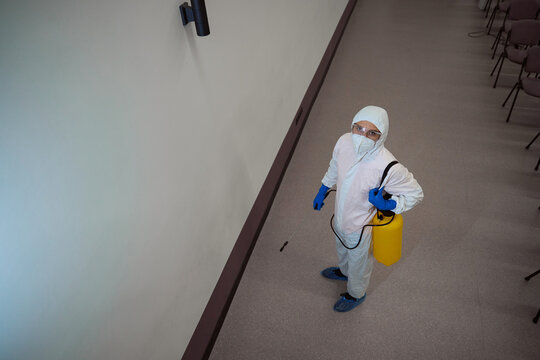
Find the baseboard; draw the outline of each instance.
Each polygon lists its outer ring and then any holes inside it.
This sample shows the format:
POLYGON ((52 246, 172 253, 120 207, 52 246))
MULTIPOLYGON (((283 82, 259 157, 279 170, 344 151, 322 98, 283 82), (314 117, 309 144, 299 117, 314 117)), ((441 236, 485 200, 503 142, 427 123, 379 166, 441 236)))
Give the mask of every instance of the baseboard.
POLYGON ((358 0, 349 0, 334 33, 296 114, 265 181, 248 216, 218 281, 181 360, 189 360, 208 359, 238 286, 244 271, 265 221, 279 187, 316 98, 323 83, 349 19, 358 0))

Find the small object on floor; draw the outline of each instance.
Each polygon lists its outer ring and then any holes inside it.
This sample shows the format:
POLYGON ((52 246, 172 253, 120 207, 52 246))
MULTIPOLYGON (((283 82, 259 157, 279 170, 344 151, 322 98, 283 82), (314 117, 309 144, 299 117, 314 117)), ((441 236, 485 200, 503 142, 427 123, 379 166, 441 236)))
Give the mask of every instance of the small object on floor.
POLYGON ((340 270, 338 267, 330 267, 321 271, 321 273, 324 277, 335 280, 342 280, 347 281, 348 279, 340 270))
POLYGON ((334 306, 334 310, 338 312, 347 312, 353 309, 364 301, 366 297, 365 293, 364 296, 360 298, 355 298, 346 292, 346 293, 341 294, 341 298, 338 300, 334 306))
POLYGON ((286 241, 283 245, 280 250, 281 253, 285 247, 288 243, 288 241, 286 241))

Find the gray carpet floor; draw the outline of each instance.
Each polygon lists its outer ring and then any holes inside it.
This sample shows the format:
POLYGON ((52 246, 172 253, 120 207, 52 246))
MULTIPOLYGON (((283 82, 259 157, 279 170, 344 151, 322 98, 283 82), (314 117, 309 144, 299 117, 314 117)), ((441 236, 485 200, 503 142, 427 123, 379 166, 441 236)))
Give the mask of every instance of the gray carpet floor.
POLYGON ((500 106, 517 78, 519 66, 506 62, 497 88, 493 90, 489 73, 495 62, 490 57, 491 36, 469 37, 468 33, 484 29, 486 21, 474 0, 437 1, 429 0, 359 0, 285 176, 211 355, 213 359, 540 359, 540 324, 533 324, 532 319, 540 306, 540 275, 526 283, 523 277, 540 268, 540 173, 533 171, 540 152, 540 139, 528 151, 523 148, 540 129, 540 99, 521 93, 510 123, 505 123, 507 111, 500 106), (333 210, 333 194, 321 212, 312 210, 312 202, 328 165, 335 141, 350 128, 351 119, 364 105, 378 105, 387 109, 390 119, 390 131, 386 146, 415 176, 424 189, 425 199, 419 206, 404 214, 404 244, 402 260, 389 268, 376 262, 365 302, 349 313, 335 313, 332 308, 340 293, 346 291, 345 283, 325 279, 319 274, 322 269, 336 264, 335 246, 329 223, 333 210), (289 244, 280 252, 285 240, 289 244))

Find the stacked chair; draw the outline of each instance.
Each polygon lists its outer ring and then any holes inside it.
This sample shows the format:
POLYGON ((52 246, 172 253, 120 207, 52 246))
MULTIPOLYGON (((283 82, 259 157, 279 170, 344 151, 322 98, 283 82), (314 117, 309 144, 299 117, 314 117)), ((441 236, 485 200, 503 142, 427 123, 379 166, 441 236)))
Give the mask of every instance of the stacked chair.
MULTIPOLYGON (((487 26, 490 30, 498 12, 504 13, 504 17, 492 45, 493 52, 492 57, 496 52, 499 44, 505 34, 503 50, 491 72, 490 76, 497 72, 492 88, 496 88, 501 72, 503 64, 507 58, 511 62, 522 65, 516 82, 502 105, 504 107, 510 98, 514 94, 513 100, 505 122, 510 120, 520 90, 533 97, 540 97, 540 22, 538 18, 540 14, 540 0, 507 0, 497 2, 492 10, 487 26)), ((486 15, 490 10, 491 0, 485 6, 486 15)), ((527 150, 537 139, 538 135, 526 146, 527 150)), ((535 172, 540 168, 540 158, 535 166, 535 172)))
POLYGON ((527 49, 531 46, 537 45, 540 41, 540 20, 519 20, 514 22, 512 26, 509 30, 505 42, 503 51, 499 57, 490 75, 491 77, 499 64, 499 68, 493 87, 495 88, 497 84, 504 60, 507 59, 513 62, 522 65, 527 53, 527 49))
MULTIPOLYGON (((504 107, 514 91, 516 92, 509 112, 506 121, 509 122, 519 91, 522 90, 527 94, 535 97, 540 98, 540 80, 537 75, 540 74, 540 46, 532 46, 526 51, 526 55, 522 63, 522 65, 518 80, 506 98, 502 105, 504 107), (524 72, 528 73, 529 76, 523 77, 524 72), (531 74, 536 74, 535 77, 530 77, 531 74)), ((526 147, 528 150, 540 134, 540 131, 526 147)), ((540 157, 535 168, 537 172, 540 164, 540 157)))
POLYGON ((503 22, 498 31, 495 39, 492 46, 493 51, 492 58, 493 59, 495 55, 496 51, 502 35, 504 33, 508 34, 512 26, 512 22, 517 20, 536 19, 538 15, 540 8, 540 3, 535 0, 515 0, 507 2, 507 8, 505 12, 505 16, 503 22))
MULTIPOLYGON (((491 72, 491 77, 498 67, 497 75, 493 85, 495 89, 505 59, 522 66, 516 82, 508 94, 502 105, 503 108, 514 93, 511 106, 506 119, 508 124, 518 96, 521 90, 526 94, 540 99, 540 20, 538 19, 540 11, 540 1, 530 0, 511 0, 497 1, 493 8, 486 27, 488 28, 487 34, 489 34, 498 12, 504 13, 504 18, 492 46, 493 52, 491 57, 493 58, 502 37, 506 35, 503 50, 491 72)), ((540 130, 525 147, 527 151, 540 136, 540 130)), ((540 269, 525 277, 526 282, 540 273, 540 269)), ((489 0, 484 9, 486 18, 493 0, 489 0)), ((539 308, 532 321, 538 323, 540 316, 539 308)), ((538 171, 540 164, 540 157, 536 164, 535 171, 538 171)), ((540 119, 540 106, 539 108, 539 121, 540 119)))

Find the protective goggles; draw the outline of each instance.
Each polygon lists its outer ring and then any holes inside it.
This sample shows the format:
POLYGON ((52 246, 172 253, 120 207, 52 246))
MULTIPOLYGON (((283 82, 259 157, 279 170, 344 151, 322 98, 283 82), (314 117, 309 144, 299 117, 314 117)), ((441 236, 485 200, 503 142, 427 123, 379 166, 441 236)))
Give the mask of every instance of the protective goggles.
POLYGON ((364 127, 359 126, 355 124, 353 124, 351 130, 354 134, 357 134, 362 135, 375 140, 379 139, 382 134, 381 132, 374 130, 368 129, 364 127))

